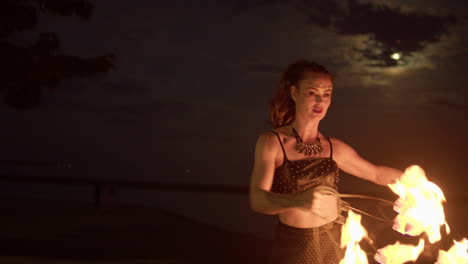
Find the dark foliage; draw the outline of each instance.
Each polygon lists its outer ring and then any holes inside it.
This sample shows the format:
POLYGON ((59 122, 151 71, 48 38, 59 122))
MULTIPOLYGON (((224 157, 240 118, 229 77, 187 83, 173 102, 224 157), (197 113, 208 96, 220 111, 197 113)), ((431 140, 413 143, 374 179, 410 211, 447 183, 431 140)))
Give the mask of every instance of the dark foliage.
POLYGON ((38 12, 51 16, 76 16, 85 20, 90 20, 94 6, 89 0, 7 0, 2 2, 0 12, 0 69, 0 77, 2 81, 0 91, 4 92, 4 103, 16 109, 31 109, 40 105, 41 92, 43 88, 54 89, 65 79, 89 77, 108 72, 114 67, 115 55, 111 54, 88 58, 59 53, 60 42, 57 34, 52 32, 40 33, 36 41, 27 45, 20 45, 12 43, 10 39, 18 32, 32 29, 38 24, 38 12))

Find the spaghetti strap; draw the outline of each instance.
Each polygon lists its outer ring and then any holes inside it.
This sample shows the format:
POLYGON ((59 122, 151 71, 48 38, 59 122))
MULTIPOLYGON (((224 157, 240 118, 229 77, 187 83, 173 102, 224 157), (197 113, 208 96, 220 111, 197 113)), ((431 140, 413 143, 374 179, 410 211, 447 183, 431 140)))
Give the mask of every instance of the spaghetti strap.
POLYGON ((328 143, 329 141, 330 149, 330 157, 328 158, 332 159, 333 151, 332 143, 329 137, 327 137, 328 143))
POLYGON ((275 131, 270 131, 273 133, 277 136, 278 139, 283 152, 284 158, 286 160, 288 160, 285 150, 280 137, 278 133, 275 131))

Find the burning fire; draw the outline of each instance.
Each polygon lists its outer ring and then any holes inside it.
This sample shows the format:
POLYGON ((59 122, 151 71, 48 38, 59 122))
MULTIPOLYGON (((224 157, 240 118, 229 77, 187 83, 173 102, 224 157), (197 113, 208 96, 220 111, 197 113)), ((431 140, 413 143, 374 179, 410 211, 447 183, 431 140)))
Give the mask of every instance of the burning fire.
MULTIPOLYGON (((399 213, 394 220, 393 229, 401 233, 416 236, 426 233, 429 243, 435 243, 441 239, 440 226, 445 225, 447 235, 450 231, 446 221, 442 203, 446 201, 442 190, 435 184, 428 181, 423 170, 418 166, 410 166, 395 184, 388 185, 393 192, 400 196, 394 205, 394 210, 399 213)), ((358 242, 367 237, 367 232, 361 224, 361 216, 349 210, 346 222, 342 227, 341 242, 341 248, 346 247, 346 254, 339 264, 367 264, 368 262, 366 254, 360 247, 358 242)), ((384 264, 402 264, 411 261, 416 261, 423 250, 425 245, 425 240, 421 238, 417 246, 401 244, 398 240, 395 244, 386 246, 378 250, 374 258, 378 262, 384 264)), ((465 238, 459 242, 454 241, 454 245, 447 251, 439 250, 438 261, 434 264, 468 264, 468 240, 465 238)))
POLYGON ((394 206, 394 210, 399 213, 395 219, 393 229, 401 233, 416 236, 424 232, 428 235, 429 243, 435 243, 441 239, 440 226, 446 224, 447 233, 449 233, 448 225, 446 222, 442 204, 445 200, 444 194, 436 184, 428 181, 423 170, 418 166, 410 166, 395 184, 388 185, 393 192, 400 196, 394 206))
POLYGON ((361 224, 361 215, 355 214, 351 210, 348 212, 348 216, 345 223, 342 228, 341 241, 341 248, 347 247, 344 258, 340 262, 340 264, 367 264, 368 262, 366 254, 360 247, 358 243, 365 237, 367 236, 367 232, 361 224))
POLYGON ((378 263, 387 264, 402 264, 409 261, 415 261, 424 248, 424 240, 420 239, 417 246, 402 244, 398 241, 395 244, 387 246, 378 250, 374 258, 378 263))
POLYGON ((454 240, 454 245, 447 251, 439 250, 438 260, 437 260, 436 264, 467 264, 468 262, 468 252, 467 254, 468 246, 468 240, 465 238, 459 242, 455 241, 454 240))

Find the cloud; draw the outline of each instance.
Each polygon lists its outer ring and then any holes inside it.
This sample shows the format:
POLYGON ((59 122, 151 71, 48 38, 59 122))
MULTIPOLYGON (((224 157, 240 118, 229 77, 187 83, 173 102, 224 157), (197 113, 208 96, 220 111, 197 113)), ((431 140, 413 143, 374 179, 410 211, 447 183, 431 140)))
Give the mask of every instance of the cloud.
MULTIPOLYGON (((151 8, 153 2, 146 0, 144 8, 129 8, 122 2, 115 7, 113 2, 102 3, 95 8, 99 12, 87 30, 95 34, 95 41, 84 44, 90 44, 94 50, 101 50, 93 44, 114 47, 119 57, 118 71, 87 88, 80 97, 81 102, 100 108, 122 108, 122 115, 130 120, 139 120, 139 113, 134 113, 133 105, 137 108, 157 102, 182 101, 190 102, 213 101, 233 105, 245 105, 259 107, 272 93, 280 73, 289 63, 300 58, 310 59, 324 65, 334 73, 337 86, 368 90, 374 88, 372 93, 385 94, 386 98, 395 98, 398 79, 407 80, 402 86, 407 87, 415 82, 408 81, 413 72, 425 69, 433 71, 449 56, 457 56, 466 42, 460 21, 452 26, 431 28, 435 20, 445 22, 448 13, 432 12, 422 6, 422 0, 412 0, 413 6, 402 0, 340 1, 297 0, 293 1, 240 0, 213 5, 208 8, 195 4, 183 10, 175 2, 157 10, 151 8), (400 47, 409 47, 399 62, 389 59, 391 40, 404 33, 409 39, 400 39, 400 47), (414 21, 430 22, 427 26, 405 25, 400 19, 410 24, 414 21), (437 40, 430 38, 447 29, 437 40), (229 16, 233 11, 238 12, 237 16, 229 16)), ((75 31, 70 31, 70 45, 82 45, 82 41, 76 41, 75 31)), ((422 78, 436 77, 429 71, 422 78)))
MULTIPOLYGON (((407 62, 390 58, 395 51, 408 56, 415 52, 421 51, 428 44, 440 42, 444 36, 450 33, 450 28, 460 20, 453 15, 431 13, 418 10, 416 8, 394 3, 390 4, 386 1, 363 1, 351 0, 343 1, 305 0, 303 1, 289 1, 290 5, 295 6, 307 19, 307 23, 334 31, 345 36, 355 36, 368 35, 368 41, 364 47, 354 47, 356 52, 360 52, 369 62, 367 66, 380 67, 398 66, 407 62)), ((265 6, 267 1, 235 1, 235 9, 244 11, 265 6)))
POLYGON ((352 36, 365 34, 369 36, 369 40, 364 48, 356 50, 363 54, 367 59, 374 61, 370 66, 394 66, 398 65, 398 61, 391 58, 391 54, 397 52, 409 55, 414 52, 421 51, 428 43, 436 43, 440 41, 441 37, 449 33, 449 27, 457 23, 457 18, 453 16, 439 15, 416 12, 402 11, 402 7, 391 7, 386 5, 360 2, 355 0, 351 0, 345 1, 345 5, 334 2, 320 1, 307 1, 307 8, 303 9, 309 19, 309 23, 332 29, 344 35, 352 36))

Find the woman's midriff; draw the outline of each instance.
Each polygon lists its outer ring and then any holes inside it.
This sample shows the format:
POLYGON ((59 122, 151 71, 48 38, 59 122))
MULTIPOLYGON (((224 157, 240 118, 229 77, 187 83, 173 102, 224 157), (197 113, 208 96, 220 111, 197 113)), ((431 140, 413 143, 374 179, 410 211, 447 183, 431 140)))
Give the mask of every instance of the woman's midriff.
POLYGON ((334 203, 327 203, 324 209, 320 211, 320 216, 316 214, 311 212, 307 212, 297 209, 292 209, 283 213, 279 214, 279 220, 284 224, 295 227, 302 228, 311 228, 321 226, 330 222, 334 221, 338 216, 338 207, 336 202, 334 203))

